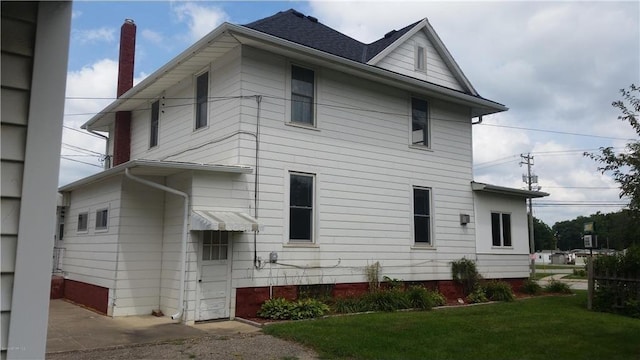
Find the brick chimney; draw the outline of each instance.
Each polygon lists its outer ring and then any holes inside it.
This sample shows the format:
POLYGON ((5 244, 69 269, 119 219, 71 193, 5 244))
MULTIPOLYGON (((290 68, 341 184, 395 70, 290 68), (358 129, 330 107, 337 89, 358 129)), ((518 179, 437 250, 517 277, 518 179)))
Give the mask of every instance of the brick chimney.
MULTIPOLYGON (((117 90, 117 98, 133 87, 136 29, 134 21, 127 18, 121 28, 117 90)), ((113 167, 130 160, 131 126, 131 111, 120 111, 116 113, 113 140, 113 167)))

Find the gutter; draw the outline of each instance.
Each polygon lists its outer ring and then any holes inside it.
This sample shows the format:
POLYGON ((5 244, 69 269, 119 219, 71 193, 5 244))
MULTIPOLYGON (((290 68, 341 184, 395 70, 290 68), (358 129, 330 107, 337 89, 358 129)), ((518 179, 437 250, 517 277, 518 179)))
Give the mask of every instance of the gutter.
POLYGON ((180 278, 180 284, 178 308, 178 312, 170 317, 173 320, 183 318, 184 312, 185 273, 186 269, 186 259, 187 251, 188 231, 189 209, 189 196, 187 193, 135 176, 131 174, 129 168, 125 168, 125 176, 134 181, 150 187, 184 197, 183 231, 182 236, 181 263, 180 278))

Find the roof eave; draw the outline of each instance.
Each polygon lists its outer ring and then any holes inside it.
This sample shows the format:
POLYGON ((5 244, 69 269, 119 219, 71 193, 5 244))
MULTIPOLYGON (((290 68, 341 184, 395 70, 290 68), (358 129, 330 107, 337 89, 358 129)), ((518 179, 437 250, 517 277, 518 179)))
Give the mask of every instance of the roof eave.
POLYGON ((252 173, 254 169, 248 166, 236 165, 217 165, 179 162, 139 159, 135 159, 113 167, 103 171, 68 184, 59 188, 58 192, 68 192, 80 187, 97 182, 118 175, 124 174, 125 169, 137 169, 156 172, 158 176, 166 176, 175 173, 185 171, 201 171, 231 173, 252 173))
POLYGON ((472 181, 471 186, 473 191, 485 192, 525 198, 539 198, 549 196, 550 194, 545 192, 524 190, 494 185, 472 181))

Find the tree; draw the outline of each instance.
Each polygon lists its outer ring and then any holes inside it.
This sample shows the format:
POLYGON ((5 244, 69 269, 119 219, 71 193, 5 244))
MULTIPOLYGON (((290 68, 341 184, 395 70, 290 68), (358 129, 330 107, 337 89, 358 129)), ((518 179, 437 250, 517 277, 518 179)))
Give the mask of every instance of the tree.
MULTIPOLYGON (((608 172, 612 174, 614 179, 620 186, 620 197, 626 196, 630 198, 629 208, 636 214, 640 214, 640 141, 629 142, 625 147, 626 151, 618 154, 614 152, 612 147, 600 147, 601 154, 587 153, 585 151, 584 155, 600 163, 598 170, 603 173, 608 172)), ((633 84, 627 89, 621 89, 622 100, 614 101, 611 105, 620 110, 622 114, 618 116, 618 119, 630 123, 640 139, 640 88, 633 84)))
POLYGON ((534 217, 533 219, 534 231, 534 239, 535 247, 536 251, 543 250, 548 250, 550 249, 554 250, 553 233, 552 229, 546 224, 542 221, 534 217))

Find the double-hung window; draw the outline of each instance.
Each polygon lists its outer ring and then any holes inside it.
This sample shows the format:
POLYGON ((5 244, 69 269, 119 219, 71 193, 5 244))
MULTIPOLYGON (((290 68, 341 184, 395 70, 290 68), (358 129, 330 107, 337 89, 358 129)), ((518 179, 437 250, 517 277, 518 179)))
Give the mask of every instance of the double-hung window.
POLYGON ((296 173, 291 172, 290 176, 289 233, 289 241, 306 241, 313 242, 314 196, 314 174, 296 173))
POLYGON ((207 126, 208 122, 208 96, 209 78, 209 74, 210 73, 206 72, 201 74, 196 77, 196 94, 195 125, 195 129, 199 129, 207 126))
POLYGON ((87 231, 88 227, 88 214, 87 212, 83 212, 78 214, 78 218, 77 229, 78 232, 82 232, 87 231))
POLYGON ((293 65, 291 67, 291 122, 313 126, 315 126, 314 115, 314 98, 315 78, 314 71, 309 69, 308 69, 293 65))
POLYGON ((429 133, 428 104, 426 100, 411 98, 411 118, 412 126, 411 141, 412 145, 429 147, 429 133))
POLYGON ((203 232, 202 238, 203 242, 202 261, 219 260, 226 260, 227 258, 229 242, 229 232, 225 231, 214 231, 208 230, 203 232))
POLYGON ((417 187, 413 189, 414 225, 414 240, 416 244, 432 245, 431 236, 431 200, 430 202, 431 194, 430 188, 419 188, 417 187))
POLYGON ((150 148, 154 147, 158 145, 159 123, 159 101, 156 101, 151 104, 151 112, 150 133, 150 137, 149 146, 150 148))
POLYGON ((100 209, 96 211, 96 224, 95 229, 98 230, 103 230, 107 229, 108 225, 108 209, 104 208, 106 209, 100 209))
POLYGON ((493 246, 498 247, 502 246, 507 247, 512 246, 511 231, 511 215, 507 213, 493 212, 492 211, 491 216, 492 242, 493 246))

